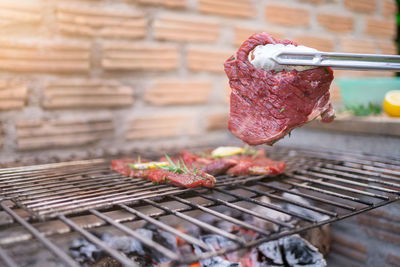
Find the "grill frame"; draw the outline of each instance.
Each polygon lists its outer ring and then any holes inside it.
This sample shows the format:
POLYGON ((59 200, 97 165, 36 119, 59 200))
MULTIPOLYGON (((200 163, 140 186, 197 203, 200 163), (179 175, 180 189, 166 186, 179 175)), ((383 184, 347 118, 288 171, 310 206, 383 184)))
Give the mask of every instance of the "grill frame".
MULTIPOLYGON (((107 179, 115 179, 117 184, 127 180, 130 185, 140 186, 141 190, 149 188, 154 191, 149 194, 141 196, 127 197, 120 201, 99 205, 87 206, 65 212, 39 212, 24 202, 21 192, 29 192, 27 183, 38 180, 52 183, 61 173, 54 170, 65 170, 63 175, 71 176, 84 174, 89 175, 92 171, 91 167, 103 166, 103 169, 95 169, 94 173, 105 170, 108 161, 102 159, 11 168, 0 170, 0 188, 3 198, 0 205, 3 211, 10 215, 15 221, 9 225, 19 224, 62 261, 69 266, 79 266, 66 252, 61 250, 46 237, 46 233, 42 233, 34 226, 38 221, 56 219, 68 226, 69 231, 76 232, 101 248, 121 263, 130 266, 135 266, 132 261, 100 240, 86 229, 93 226, 82 227, 73 221, 78 216, 90 214, 128 235, 138 239, 147 246, 157 250, 171 259, 173 263, 191 263, 207 258, 243 248, 250 248, 262 243, 331 223, 400 200, 400 161, 394 158, 350 152, 330 152, 308 149, 286 148, 276 148, 270 154, 276 158, 285 160, 289 167, 286 173, 274 179, 257 176, 249 176, 234 178, 226 176, 218 177, 218 182, 215 189, 187 189, 164 185, 154 186, 149 182, 123 177, 113 173, 104 174, 105 185, 102 183, 103 190, 108 190, 107 179), (172 215, 195 224, 209 231, 226 237, 236 242, 235 246, 214 251, 209 250, 201 255, 190 255, 184 258, 156 243, 144 240, 123 223, 141 220, 154 224, 158 227, 205 249, 205 244, 196 237, 191 237, 184 233, 180 233, 173 228, 158 219, 167 215, 172 215), (278 233, 273 233, 238 221, 213 209, 221 205, 243 212, 247 211, 238 204, 244 201, 279 211, 295 217, 302 222, 302 226, 298 227, 284 222, 279 222, 265 215, 256 217, 282 226, 278 233), (239 237, 203 222, 184 213, 194 210, 205 212, 234 223, 239 223, 245 228, 258 232, 261 237, 249 242, 242 242, 239 237), (322 221, 314 221, 300 214, 294 213, 275 204, 268 204, 256 200, 263 195, 282 203, 290 204, 327 215, 330 218, 322 221), (316 206, 282 198, 284 192, 322 203, 338 210, 331 211, 316 206), (105 210, 122 210, 130 214, 133 218, 119 221, 106 215, 105 210), (146 205, 158 208, 162 212, 151 214, 142 213, 137 207, 146 205), (174 201, 186 205, 186 208, 171 208, 166 205, 167 201, 174 201), (216 193, 233 197, 234 201, 221 199, 210 193, 216 193), (204 203, 195 203, 188 200, 195 196, 209 201, 204 203), (28 218, 18 215, 17 206, 29 212, 28 218), (251 197, 238 195, 235 190, 251 191, 251 197), (292 187, 303 191, 291 192, 292 187), (14 176, 17 182, 11 181, 11 186, 4 186, 9 184, 14 176), (255 186, 265 188, 265 190, 254 189, 255 186), (321 193, 326 194, 327 198, 320 198, 321 193), (10 187, 17 191, 10 192, 10 187), (360 191, 360 186, 365 188, 360 191)), ((9 266, 18 266, 0 245, 0 259, 9 266)), ((38 204, 34 207, 44 207, 38 204)), ((98 178, 94 176, 89 179, 98 178)), ((42 190, 46 194, 47 190, 42 190)))

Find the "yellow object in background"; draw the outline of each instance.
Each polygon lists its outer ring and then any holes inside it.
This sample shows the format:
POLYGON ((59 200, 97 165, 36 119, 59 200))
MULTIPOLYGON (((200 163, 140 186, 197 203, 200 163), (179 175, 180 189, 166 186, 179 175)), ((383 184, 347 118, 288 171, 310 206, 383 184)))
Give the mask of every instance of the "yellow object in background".
POLYGON ((226 157, 231 156, 236 154, 240 154, 244 152, 244 149, 240 147, 224 146, 222 146, 215 149, 211 152, 212 157, 216 158, 219 157, 226 157))
POLYGON ((383 103, 383 107, 386 113, 390 116, 396 117, 400 117, 400 90, 394 90, 386 93, 383 103))

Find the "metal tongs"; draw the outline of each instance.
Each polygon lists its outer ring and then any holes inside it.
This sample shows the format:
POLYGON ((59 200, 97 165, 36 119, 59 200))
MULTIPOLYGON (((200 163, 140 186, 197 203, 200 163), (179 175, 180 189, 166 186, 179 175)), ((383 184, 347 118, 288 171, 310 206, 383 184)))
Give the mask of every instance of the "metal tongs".
POLYGON ((357 70, 375 70, 400 71, 400 56, 390 55, 368 54, 341 53, 329 52, 322 52, 318 51, 314 52, 310 51, 305 52, 291 51, 279 51, 270 58, 278 64, 285 65, 302 65, 300 66, 331 67, 336 69, 357 70))

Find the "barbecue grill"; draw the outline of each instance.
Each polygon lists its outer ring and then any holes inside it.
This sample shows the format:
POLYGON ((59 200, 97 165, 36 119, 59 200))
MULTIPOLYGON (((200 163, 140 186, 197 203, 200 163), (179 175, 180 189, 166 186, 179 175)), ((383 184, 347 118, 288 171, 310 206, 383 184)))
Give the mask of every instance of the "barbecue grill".
POLYGON ((400 196, 400 159, 350 152, 322 151, 307 149, 278 147, 268 151, 269 157, 286 162, 288 167, 286 173, 275 177, 257 176, 244 176, 240 177, 218 176, 215 188, 211 189, 201 188, 189 189, 166 185, 154 185, 150 182, 139 179, 124 177, 109 170, 109 160, 99 159, 0 169, 1 220, 0 241, 0 260, 7 266, 19 266, 18 259, 23 256, 10 249, 13 245, 33 242, 44 247, 67 266, 75 266, 79 265, 71 256, 66 248, 54 241, 70 233, 82 236, 121 263, 128 266, 135 266, 134 262, 118 251, 109 246, 92 232, 104 226, 110 227, 138 240, 146 247, 159 252, 170 259, 170 265, 187 264, 240 249, 248 249, 263 243, 341 220, 396 201, 400 196), (180 255, 161 244, 145 238, 133 230, 132 225, 136 222, 145 222, 199 247, 205 252, 200 255, 191 254, 180 255), (192 224, 207 232, 219 235, 232 241, 233 245, 212 251, 201 239, 178 230, 174 224, 174 220, 192 224), (198 214, 207 214, 257 233, 257 238, 248 242, 222 228, 211 225, 201 220, 198 214), (273 230, 262 228, 255 224, 239 220, 228 213, 221 212, 220 207, 251 216, 274 226, 273 230), (287 214, 296 219, 296 224, 271 217, 268 213, 255 212, 255 207, 261 207, 287 214), (294 198, 287 198, 287 194, 303 198, 308 202, 298 201, 294 198), (307 212, 318 213, 319 217, 306 216, 307 212), (272 202, 261 201, 260 197, 268 197, 272 202), (293 211, 290 206, 300 208, 293 211))

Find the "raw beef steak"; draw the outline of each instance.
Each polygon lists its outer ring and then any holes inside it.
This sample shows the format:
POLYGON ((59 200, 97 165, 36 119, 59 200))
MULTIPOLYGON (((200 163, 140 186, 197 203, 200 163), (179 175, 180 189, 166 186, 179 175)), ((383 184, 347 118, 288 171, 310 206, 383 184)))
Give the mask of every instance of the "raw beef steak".
POLYGON ((298 46, 294 42, 287 40, 278 40, 266 33, 256 33, 244 42, 235 54, 224 63, 225 71, 229 79, 229 83, 232 90, 230 98, 230 117, 228 127, 233 134, 250 145, 271 144, 282 138, 292 130, 312 120, 321 115, 323 122, 331 122, 334 117, 334 111, 330 102, 329 88, 333 78, 333 71, 327 67, 322 67, 301 71, 294 70, 290 71, 285 70, 278 72, 255 68, 248 60, 249 53, 258 45, 275 44, 293 45, 298 46))

